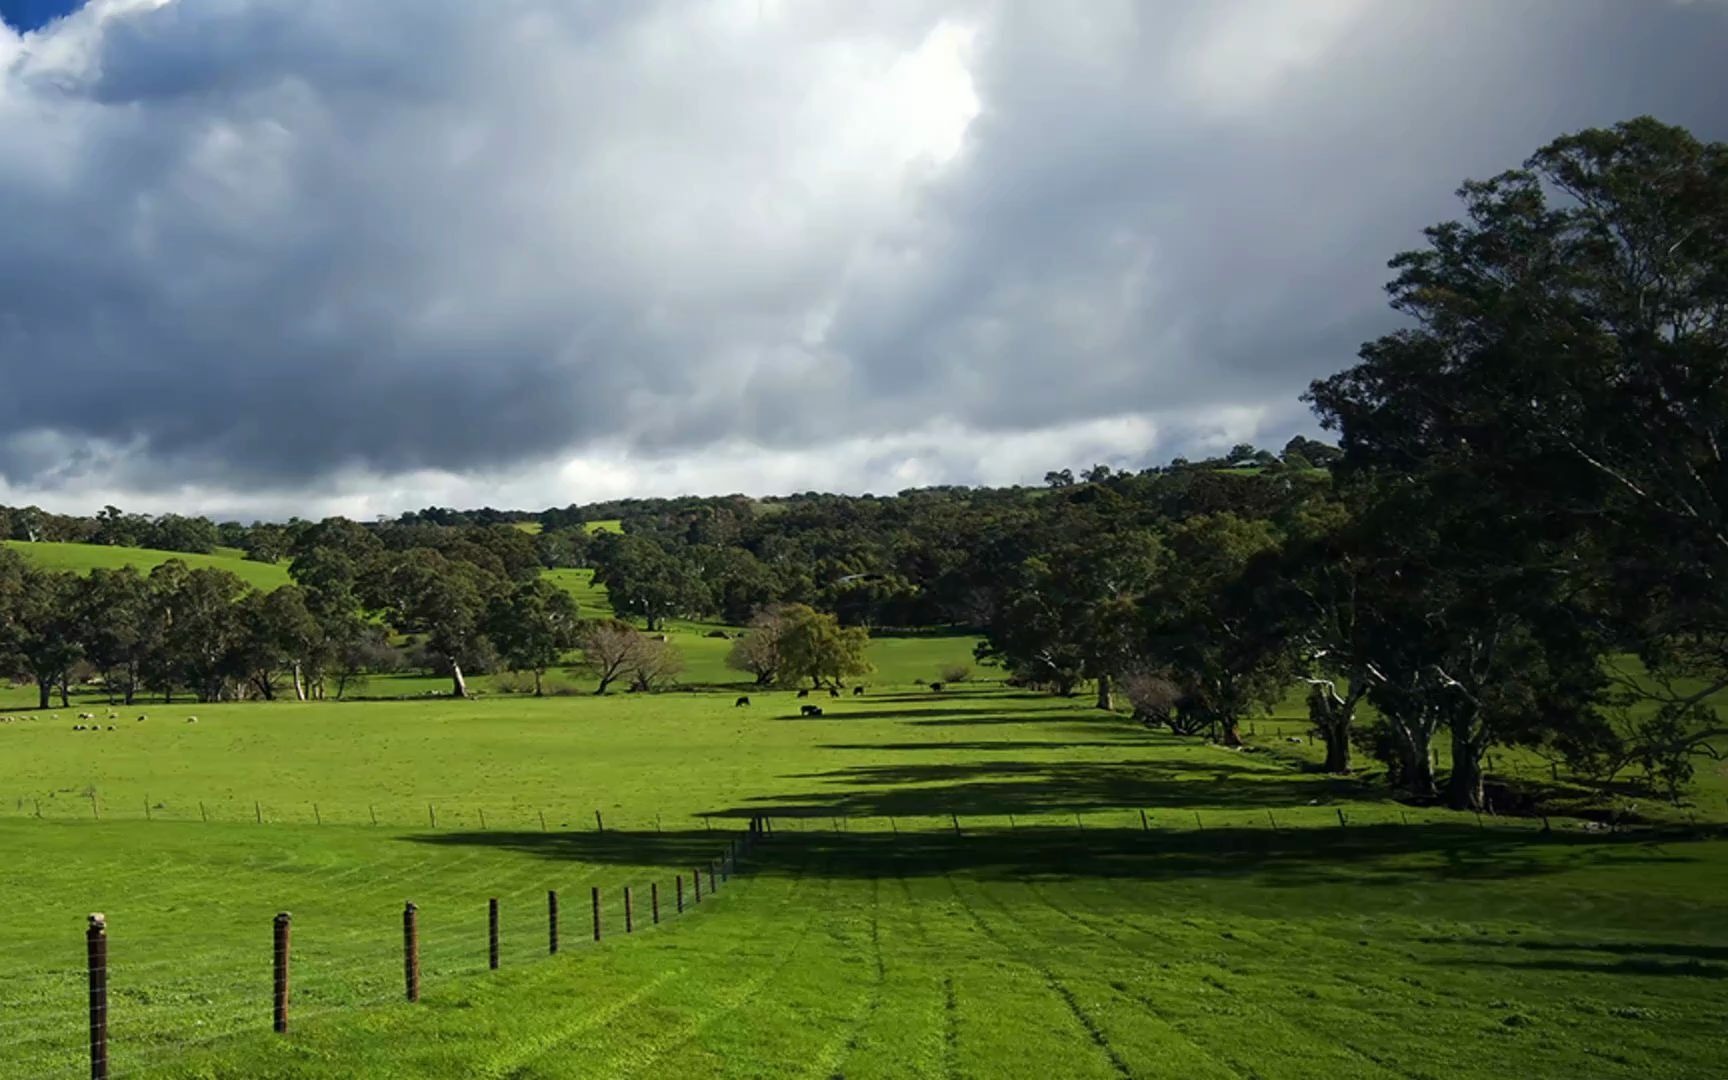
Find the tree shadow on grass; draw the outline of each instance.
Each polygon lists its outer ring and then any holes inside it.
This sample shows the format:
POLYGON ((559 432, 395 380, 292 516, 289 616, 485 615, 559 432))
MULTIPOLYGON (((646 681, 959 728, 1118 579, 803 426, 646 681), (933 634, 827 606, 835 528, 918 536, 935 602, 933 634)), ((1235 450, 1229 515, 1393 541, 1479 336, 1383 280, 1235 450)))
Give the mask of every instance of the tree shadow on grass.
POLYGON ((1673 961, 1650 958, 1636 958, 1608 961, 1576 959, 1490 959, 1450 960, 1449 965, 1477 967, 1491 966, 1523 971, 1546 971, 1588 974, 1684 977, 1708 979, 1728 979, 1728 966, 1695 960, 1673 961))
POLYGON ((860 765, 788 778, 821 781, 827 789, 759 796, 742 805, 712 811, 715 817, 746 818, 760 814, 783 817, 886 817, 955 814, 964 816, 1071 812, 1128 807, 1152 809, 1188 808, 1291 809, 1322 800, 1362 794, 1356 782, 1273 768, 1252 769, 1232 762, 1189 761, 1169 762, 1128 759, 1115 761, 1040 761, 1008 760, 860 765))
POLYGON ((1675 957, 1687 962, 1728 961, 1728 945, 1666 942, 1594 942, 1559 940, 1515 940, 1487 937, 1430 936, 1417 939, 1423 944, 1531 952, 1595 953, 1629 957, 1675 957))
MULTIPOLYGON (((1449 881, 1485 881, 1533 877, 1588 865, 1623 862, 1652 866, 1694 861, 1690 856, 1625 839, 1434 825, 1272 831, 1268 829, 1169 830, 1029 828, 981 830, 962 819, 961 832, 850 830, 837 821, 805 823, 826 828, 792 829, 783 818, 742 864, 746 873, 786 876, 815 872, 837 878, 921 877, 960 873, 985 879, 1016 880, 1130 879, 1134 880, 1233 879, 1269 886, 1329 885, 1406 886, 1449 881)), ((409 835, 405 840, 437 846, 481 846, 506 849, 554 861, 680 867, 705 865, 743 835, 743 830, 656 832, 446 832, 409 835)))
POLYGON ((939 741, 908 743, 855 743, 819 744, 817 749, 856 751, 1002 751, 1047 750, 1057 751, 1084 748, 1126 749, 1141 745, 1132 739, 1125 738, 1110 741, 1090 740, 1059 741, 1049 740, 985 740, 939 741))
POLYGON ((806 720, 836 721, 855 720, 905 720, 918 726, 932 722, 921 718, 938 718, 951 723, 1056 723, 1068 721, 1070 717, 1060 713, 1041 712, 1017 714, 990 713, 942 708, 881 710, 877 709, 849 709, 838 703, 823 705, 833 699, 812 697, 806 704, 813 704, 828 710, 822 717, 806 717, 798 715, 781 715, 773 719, 801 721, 806 720))

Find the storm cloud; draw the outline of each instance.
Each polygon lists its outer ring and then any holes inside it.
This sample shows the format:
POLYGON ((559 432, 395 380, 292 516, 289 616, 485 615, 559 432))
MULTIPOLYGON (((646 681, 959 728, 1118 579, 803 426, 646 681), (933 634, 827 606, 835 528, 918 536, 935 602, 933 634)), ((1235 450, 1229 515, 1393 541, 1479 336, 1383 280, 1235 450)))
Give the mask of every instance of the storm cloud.
POLYGON ((786 0, 613 4, 542 0, 98 0, 38 30, 0 34, 0 502, 269 514, 390 511, 431 502, 534 506, 618 495, 689 491, 892 490, 915 483, 1035 481, 1047 469, 1103 461, 1132 466, 1313 429, 1296 395, 1392 323, 1380 289, 1389 255, 1419 243, 1421 226, 1453 215, 1456 183, 1511 167, 1557 133, 1649 113, 1711 138, 1728 137, 1728 7, 1714 0, 1374 3, 1358 0, 809 3, 786 0))

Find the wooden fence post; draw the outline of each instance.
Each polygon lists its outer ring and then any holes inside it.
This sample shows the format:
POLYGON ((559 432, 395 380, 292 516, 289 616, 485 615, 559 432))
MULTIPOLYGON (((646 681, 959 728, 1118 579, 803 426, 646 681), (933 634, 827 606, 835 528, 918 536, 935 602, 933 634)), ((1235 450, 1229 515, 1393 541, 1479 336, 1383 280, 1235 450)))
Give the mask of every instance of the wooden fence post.
POLYGON ((406 997, 409 1002, 418 1002, 420 997, 420 976, 417 919, 417 906, 412 902, 406 902, 403 912, 404 968, 406 997))
POLYGON ((282 1034, 288 1031, 289 1022, 291 913, 284 911, 275 915, 273 927, 273 1029, 275 1033, 282 1034))
POLYGON ((1142 807, 1139 812, 1143 828, 1143 832, 1149 832, 1149 825, 1146 813, 1142 807))
POLYGON ((631 886, 625 885, 623 889, 624 918, 625 930, 627 934, 633 933, 633 915, 631 886))
POLYGON ((88 1002, 90 1073, 93 1080, 107 1080, 109 1075, 107 1044, 107 943, 105 914, 94 913, 88 916, 87 940, 88 1002))
POLYGON ((377 817, 375 807, 369 803, 369 811, 371 819, 371 824, 376 827, 377 824, 377 817))
POLYGON ((675 875, 675 909, 677 913, 682 914, 684 909, 684 892, 682 875, 675 875))
POLYGON ((1344 811, 1340 808, 1336 808, 1336 813, 1338 818, 1339 824, 1341 828, 1347 826, 1347 820, 1344 811))
POLYGON ((603 821, 600 809, 596 809, 595 814, 596 824, 598 832, 604 832, 603 821))
POLYGON ((651 882, 650 891, 652 924, 657 925, 660 920, 657 882, 651 882))
POLYGON ((499 926, 499 902, 497 897, 489 898, 488 909, 488 951, 489 969, 495 970, 499 969, 500 951, 499 926))
POLYGON ((600 889, 596 885, 592 890, 593 940, 599 942, 602 936, 601 907, 600 889))
POLYGON ((556 890, 548 890, 547 897, 548 919, 548 940, 549 954, 556 955, 559 950, 559 898, 556 890))
POLYGON ((951 819, 955 835, 963 835, 960 825, 957 818, 957 815, 951 812, 951 819))
POLYGON ((702 890, 701 883, 701 873, 700 868, 693 868, 693 883, 694 889, 693 902, 699 904, 701 899, 702 890))
POLYGON ((711 893, 718 891, 715 875, 715 861, 711 860, 708 867, 709 877, 709 888, 711 893))

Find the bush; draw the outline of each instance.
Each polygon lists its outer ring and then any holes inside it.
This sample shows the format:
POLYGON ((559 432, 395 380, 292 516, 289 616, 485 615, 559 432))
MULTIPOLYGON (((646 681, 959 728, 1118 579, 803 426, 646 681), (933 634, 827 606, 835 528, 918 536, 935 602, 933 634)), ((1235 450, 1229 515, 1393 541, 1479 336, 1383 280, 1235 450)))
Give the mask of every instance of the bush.
POLYGON ((939 681, 946 684, 956 684, 968 681, 972 675, 972 669, 970 665, 962 664, 952 664, 943 667, 939 673, 939 681))

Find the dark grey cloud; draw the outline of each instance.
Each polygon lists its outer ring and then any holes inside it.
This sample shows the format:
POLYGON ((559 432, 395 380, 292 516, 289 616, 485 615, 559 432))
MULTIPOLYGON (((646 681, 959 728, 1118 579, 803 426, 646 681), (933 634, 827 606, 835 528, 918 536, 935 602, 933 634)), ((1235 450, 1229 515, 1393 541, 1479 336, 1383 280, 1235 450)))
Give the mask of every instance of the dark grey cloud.
POLYGON ((633 4, 443 0, 104 0, 27 38, 0 28, 0 377, 0 496, 181 498, 210 505, 389 509, 442 497, 533 502, 683 486, 752 490, 1031 478, 1080 454, 1135 464, 1246 437, 1275 442, 1310 424, 1295 395, 1391 323, 1380 293, 1386 259, 1452 210, 1456 182, 1511 166, 1556 133, 1648 113, 1728 138, 1728 9, 1718 2, 1372 3, 1356 0, 1194 2, 793 4, 774 0, 633 4))

